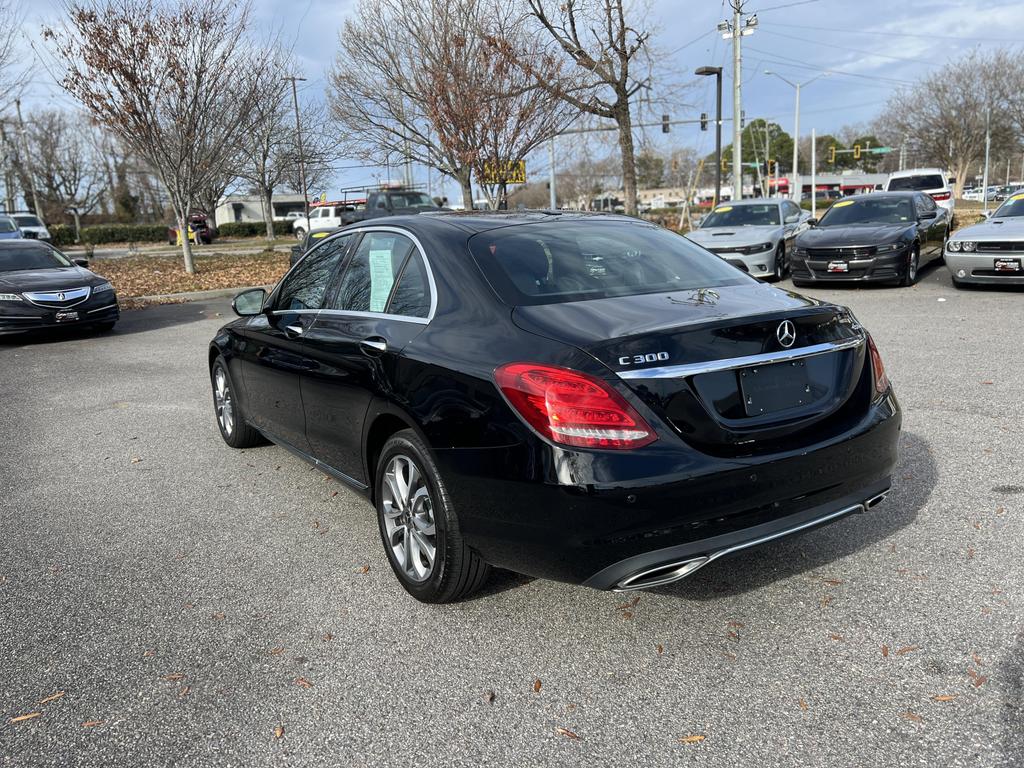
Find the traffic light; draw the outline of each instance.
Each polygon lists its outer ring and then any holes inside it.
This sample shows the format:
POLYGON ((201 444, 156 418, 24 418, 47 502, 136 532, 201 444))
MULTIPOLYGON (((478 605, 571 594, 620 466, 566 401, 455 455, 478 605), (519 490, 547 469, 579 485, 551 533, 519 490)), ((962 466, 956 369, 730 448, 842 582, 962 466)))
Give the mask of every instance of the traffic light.
POLYGON ((700 114, 700 131, 707 131, 708 127, 708 114, 705 112, 700 114))
POLYGON ((835 163, 836 153, 836 145, 831 145, 829 153, 829 162, 833 164, 835 163))
POLYGON ((854 159, 860 159, 861 155, 861 147, 859 144, 855 144, 853 148, 853 155, 854 159))
POLYGON ((774 172, 777 167, 777 161, 769 159, 767 162, 767 175, 772 176, 776 174, 774 172))
POLYGON ((666 114, 662 114, 662 133, 670 133, 670 116, 666 114))

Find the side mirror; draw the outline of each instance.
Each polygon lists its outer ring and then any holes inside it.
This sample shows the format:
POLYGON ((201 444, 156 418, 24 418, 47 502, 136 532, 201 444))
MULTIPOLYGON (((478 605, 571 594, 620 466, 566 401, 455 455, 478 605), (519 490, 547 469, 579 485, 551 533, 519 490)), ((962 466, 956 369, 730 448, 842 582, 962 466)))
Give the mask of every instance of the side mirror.
POLYGON ((85 268, 88 268, 89 264, 89 259, 82 257, 72 258, 72 262, 78 266, 85 268))
POLYGON ((983 217, 983 218, 987 219, 991 218, 995 211, 991 210, 985 210, 980 213, 983 217))
POLYGON ((956 183, 956 178, 954 177, 950 177, 949 176, 948 181, 949 186, 954 186, 956 183))
POLYGON ((239 293, 232 301, 232 307, 235 313, 242 317, 253 316, 261 314, 267 295, 266 289, 261 288, 254 288, 239 293))
POLYGON ((928 220, 937 218, 939 212, 935 211, 925 211, 920 214, 919 217, 922 220, 928 220))
POLYGON ((816 226, 819 220, 815 217, 811 217, 807 219, 807 224, 812 227, 816 226))
POLYGON ((785 217, 784 223, 787 224, 798 223, 800 220, 800 214, 791 214, 785 217))

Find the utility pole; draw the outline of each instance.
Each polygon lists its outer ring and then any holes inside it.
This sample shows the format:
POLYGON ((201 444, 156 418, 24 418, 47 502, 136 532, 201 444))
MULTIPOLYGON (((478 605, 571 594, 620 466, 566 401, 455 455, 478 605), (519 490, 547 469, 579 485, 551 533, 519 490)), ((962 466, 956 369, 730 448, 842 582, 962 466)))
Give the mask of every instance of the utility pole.
POLYGON ((733 164, 733 200, 742 199, 742 130, 740 126, 740 116, 742 111, 741 102, 741 31, 740 26, 741 18, 742 0, 732 0, 733 14, 733 146, 732 154, 733 164))
POLYGON ((816 136, 815 129, 812 129, 811 136, 811 189, 810 193, 811 199, 811 214, 812 218, 816 218, 816 136))
POLYGON ((990 147, 990 116, 991 108, 989 107, 986 113, 985 155, 982 189, 983 201, 983 211, 987 216, 988 210, 988 187, 989 169, 990 147))
POLYGON ((293 76, 286 76, 281 79, 291 81, 293 97, 299 158, 300 181, 302 190, 304 209, 304 216, 308 226, 309 216, 309 210, 308 193, 306 179, 305 162, 301 131, 299 110, 297 98, 297 81, 306 81, 306 78, 293 76))
POLYGON ((557 210, 556 180, 555 165, 555 139, 553 134, 549 140, 549 192, 550 196, 549 203, 551 210, 557 210))
POLYGON ((769 122, 767 118, 765 120, 765 151, 766 173, 767 179, 765 196, 770 198, 772 187, 771 181, 770 148, 770 141, 769 122))
POLYGON ((33 211, 37 217, 41 217, 41 213, 36 188, 34 174, 31 168, 25 129, 25 126, 20 107, 20 99, 15 100, 21 146, 22 162, 24 166, 26 175, 28 179, 32 198, 33 211))
POLYGON ((795 106, 793 144, 793 155, 790 188, 790 198, 799 205, 802 192, 802 186, 799 182, 798 166, 799 152, 799 138, 800 94, 802 89, 819 78, 829 76, 827 72, 816 76, 802 83, 795 83, 773 71, 765 70, 764 74, 777 77, 795 89, 795 106))

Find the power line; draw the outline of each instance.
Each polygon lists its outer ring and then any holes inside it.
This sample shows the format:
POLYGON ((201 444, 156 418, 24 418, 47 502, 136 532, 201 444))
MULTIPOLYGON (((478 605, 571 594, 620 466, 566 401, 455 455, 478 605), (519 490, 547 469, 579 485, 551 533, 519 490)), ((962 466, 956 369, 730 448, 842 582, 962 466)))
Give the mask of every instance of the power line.
POLYGON ((889 82, 900 85, 914 85, 911 81, 904 80, 893 78, 888 78, 880 76, 866 75, 840 70, 824 68, 815 64, 810 64, 804 61, 781 55, 775 52, 758 49, 748 45, 748 49, 769 56, 784 60, 813 70, 827 73, 883 82, 889 82))
POLYGON ((883 54, 868 50, 839 45, 832 42, 823 42, 767 30, 762 30, 768 34, 805 43, 874 56, 891 60, 932 65, 934 61, 915 58, 895 56, 887 54, 883 54))
POLYGON ((779 23, 774 21, 774 25, 790 28, 818 31, 837 32, 844 34, 865 34, 875 36, 888 36, 904 38, 909 37, 928 39, 942 39, 981 42, 995 42, 1020 43, 1021 39, 1003 38, 994 38, 990 36, 980 37, 945 35, 929 33, 892 32, 877 30, 828 27, 779 23))
POLYGON ((755 12, 757 13, 761 13, 803 5, 818 2, 821 0, 796 0, 798 1, 789 3, 760 9, 755 12))

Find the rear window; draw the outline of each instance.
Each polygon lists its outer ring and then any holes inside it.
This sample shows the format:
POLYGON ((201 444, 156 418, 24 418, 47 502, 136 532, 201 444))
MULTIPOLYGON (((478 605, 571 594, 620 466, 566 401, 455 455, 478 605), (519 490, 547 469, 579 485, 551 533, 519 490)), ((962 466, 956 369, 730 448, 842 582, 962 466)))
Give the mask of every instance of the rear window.
POLYGON ((42 227, 43 225, 41 221, 34 215, 14 215, 13 217, 19 226, 24 227, 42 227))
POLYGON ((739 284, 753 279, 678 234, 645 224, 622 221, 555 221, 505 227, 475 235, 468 242, 474 259, 502 300, 508 305, 536 305, 739 284))
POLYGON ((16 231, 17 227, 13 219, 6 217, 0 217, 0 233, 8 233, 16 231))
POLYGON ((897 177, 889 180, 888 191, 924 191, 942 189, 946 186, 946 182, 941 175, 921 175, 919 176, 897 177))

